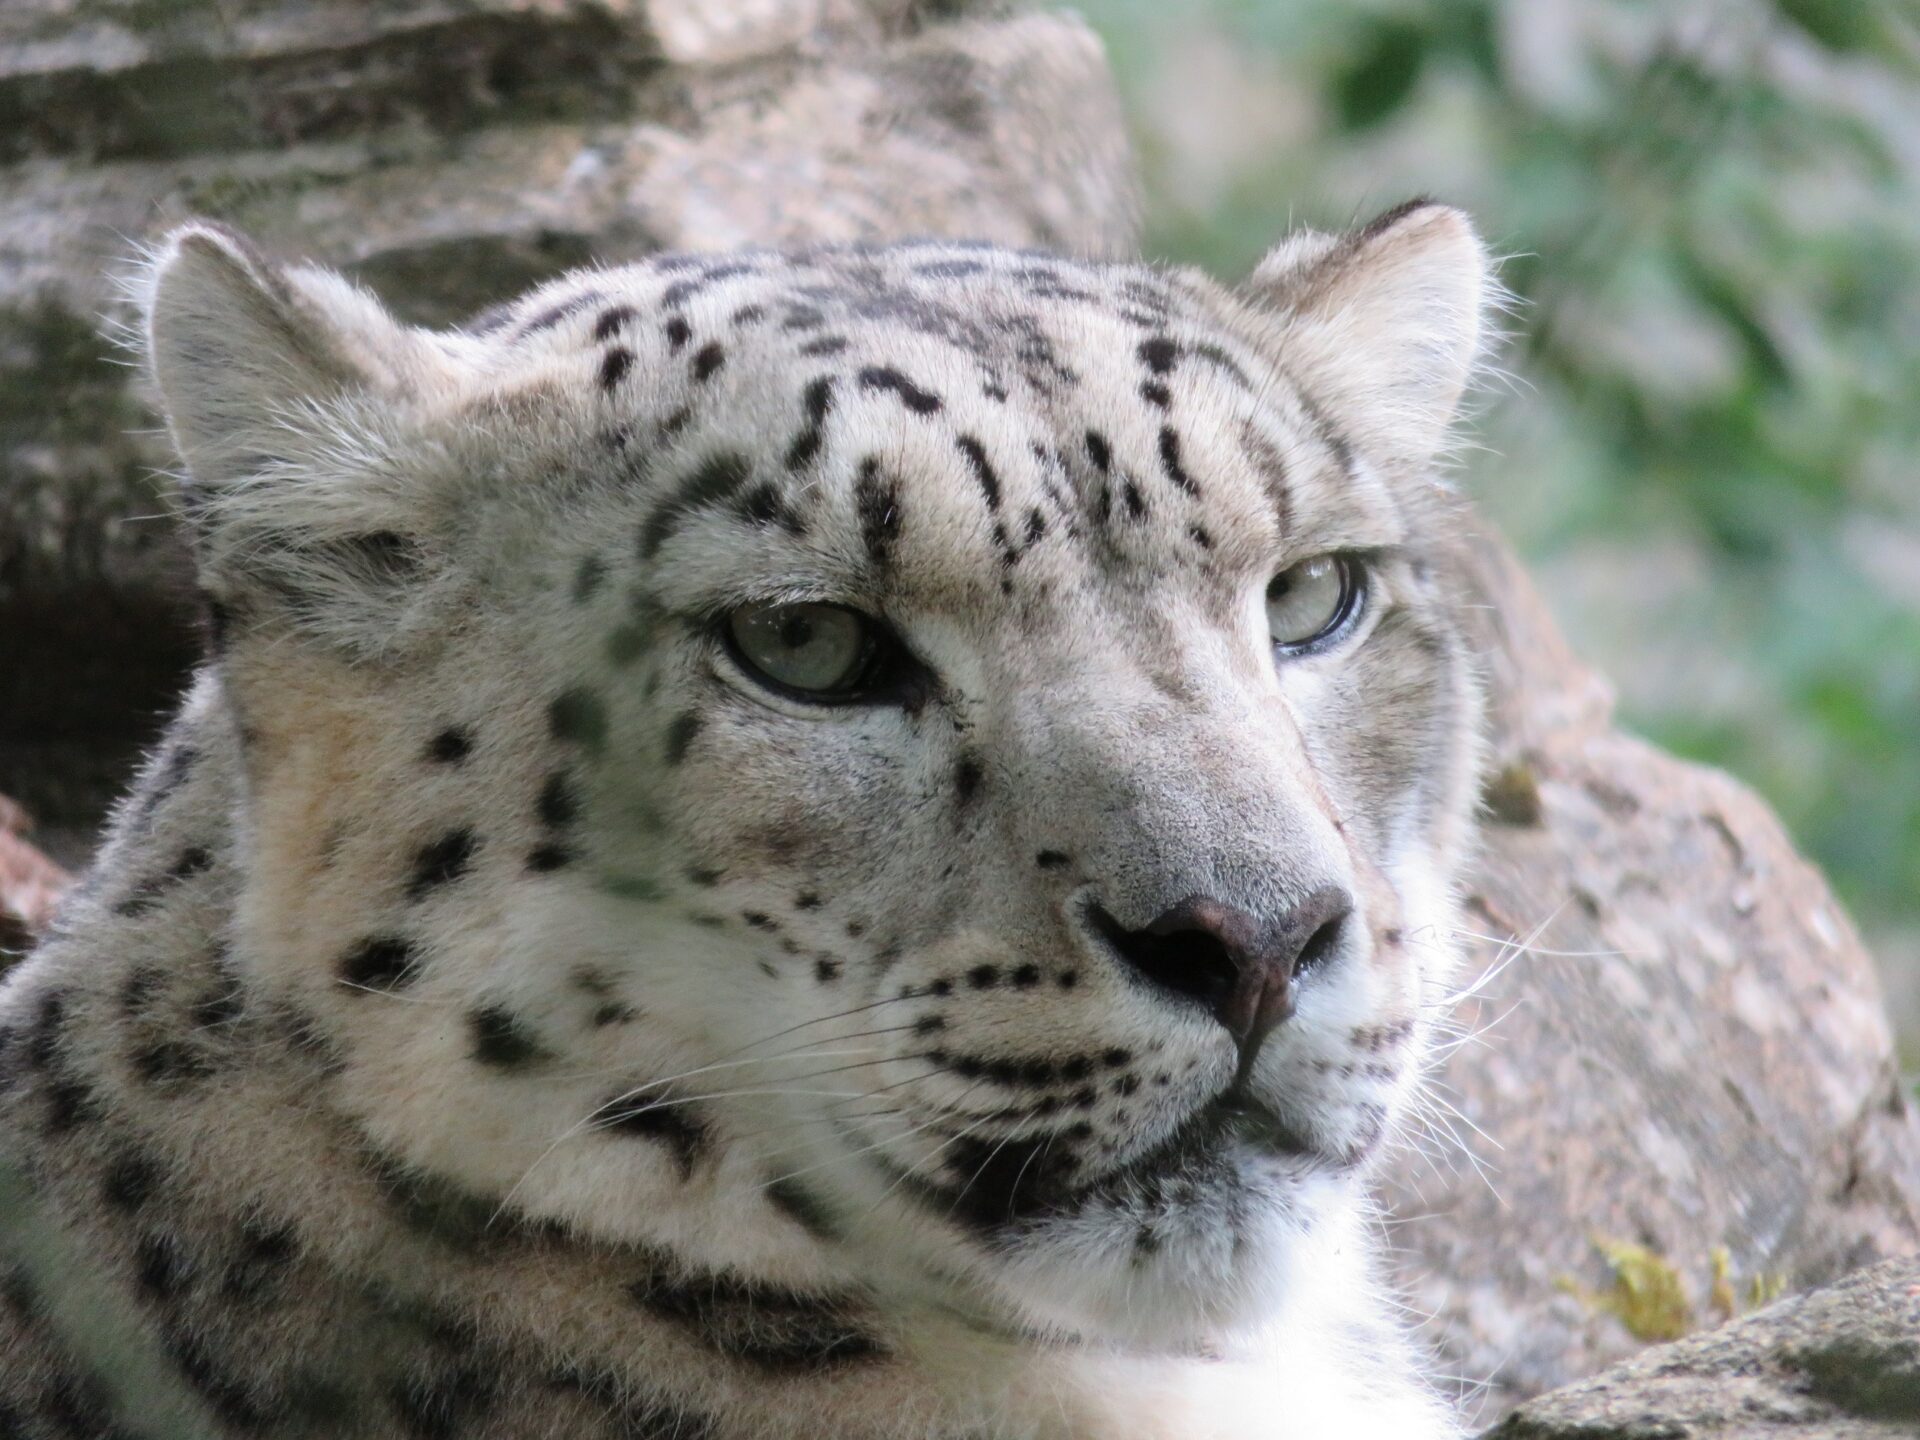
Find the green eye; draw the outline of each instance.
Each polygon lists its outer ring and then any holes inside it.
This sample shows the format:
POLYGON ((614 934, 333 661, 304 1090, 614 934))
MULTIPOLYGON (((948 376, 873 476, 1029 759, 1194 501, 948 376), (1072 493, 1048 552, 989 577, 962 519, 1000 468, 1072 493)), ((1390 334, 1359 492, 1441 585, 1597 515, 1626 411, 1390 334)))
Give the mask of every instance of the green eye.
POLYGON ((1334 636, 1355 616, 1364 593, 1364 573, 1358 563, 1338 555, 1322 555, 1300 562, 1277 575, 1269 585, 1266 600, 1267 619, 1271 641, 1282 653, 1301 653, 1334 636))
POLYGON ((876 623, 853 609, 822 603, 748 605, 732 613, 725 626, 737 656, 751 673, 775 686, 813 696, 843 698, 853 693, 865 676, 876 651, 876 623))

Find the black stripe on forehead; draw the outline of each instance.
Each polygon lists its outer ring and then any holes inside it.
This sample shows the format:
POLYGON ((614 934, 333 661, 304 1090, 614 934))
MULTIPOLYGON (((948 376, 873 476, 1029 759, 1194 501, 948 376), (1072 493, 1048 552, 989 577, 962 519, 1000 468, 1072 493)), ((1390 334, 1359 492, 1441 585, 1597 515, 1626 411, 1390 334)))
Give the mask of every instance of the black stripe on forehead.
POLYGON ((712 454, 684 478, 669 497, 656 506, 643 525, 639 540, 639 552, 642 559, 652 559, 680 523, 690 515, 730 500, 751 478, 752 463, 740 453, 723 451, 712 454))

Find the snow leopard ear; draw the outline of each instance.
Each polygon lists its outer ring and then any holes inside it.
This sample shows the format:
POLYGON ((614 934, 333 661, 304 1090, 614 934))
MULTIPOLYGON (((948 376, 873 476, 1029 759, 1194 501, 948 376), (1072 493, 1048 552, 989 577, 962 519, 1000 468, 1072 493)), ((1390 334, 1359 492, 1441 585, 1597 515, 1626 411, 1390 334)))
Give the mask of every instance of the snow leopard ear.
POLYGON ((392 391, 403 388, 410 346, 408 333, 376 301, 338 277, 315 269, 279 267, 239 234, 214 225, 194 222, 170 234, 148 272, 145 314, 148 357, 177 446, 195 484, 215 489, 244 481, 281 456, 286 438, 309 408, 355 390, 392 391))
POLYGON ((398 323, 377 301, 339 277, 317 269, 280 267, 232 231, 196 222, 172 233, 148 270, 143 293, 148 357, 186 471, 181 498, 204 590, 215 615, 250 620, 277 613, 303 631, 360 654, 392 648, 431 571, 415 479, 391 457, 389 433, 411 405, 454 376, 450 354, 430 334, 398 323))
POLYGON ((1415 200, 1387 212, 1363 227, 1339 237, 1308 231, 1289 237, 1268 254, 1245 287, 1257 306, 1274 352, 1309 395, 1332 411, 1350 441, 1377 460, 1418 467, 1430 462, 1445 444, 1447 430, 1480 356, 1486 330, 1484 313, 1497 291, 1486 251, 1462 211, 1427 200, 1415 200))

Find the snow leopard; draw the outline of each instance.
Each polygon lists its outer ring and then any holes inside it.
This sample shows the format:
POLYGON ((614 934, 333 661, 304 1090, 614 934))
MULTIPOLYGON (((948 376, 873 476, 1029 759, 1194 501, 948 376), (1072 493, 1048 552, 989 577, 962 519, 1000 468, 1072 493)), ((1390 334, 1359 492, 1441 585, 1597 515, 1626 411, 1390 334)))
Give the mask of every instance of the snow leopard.
POLYGON ((1468 633, 1464 503, 1444 464, 1487 333, 1490 261, 1461 211, 1418 200, 1344 233, 1292 233, 1237 287, 1192 271, 943 239, 651 257, 567 274, 457 330, 415 328, 335 272, 277 261, 223 226, 190 222, 156 248, 139 283, 146 360, 180 461, 176 494, 205 613, 205 662, 51 933, 0 990, 0 1432, 16 1437, 325 1437, 329 1440, 1236 1440, 1457 1435, 1386 1282, 1368 1176, 1406 1130, 1449 993, 1456 886, 1473 841, 1482 710, 1468 633))

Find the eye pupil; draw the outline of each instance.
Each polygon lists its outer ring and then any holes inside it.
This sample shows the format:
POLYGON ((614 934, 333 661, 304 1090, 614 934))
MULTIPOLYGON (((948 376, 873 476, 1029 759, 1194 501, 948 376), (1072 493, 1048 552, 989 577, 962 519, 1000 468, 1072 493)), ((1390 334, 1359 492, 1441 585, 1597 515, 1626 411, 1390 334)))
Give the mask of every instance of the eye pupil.
POLYGON ((805 647, 813 636, 813 627, 807 619, 796 613, 782 623, 779 630, 780 643, 791 649, 800 649, 805 647))

